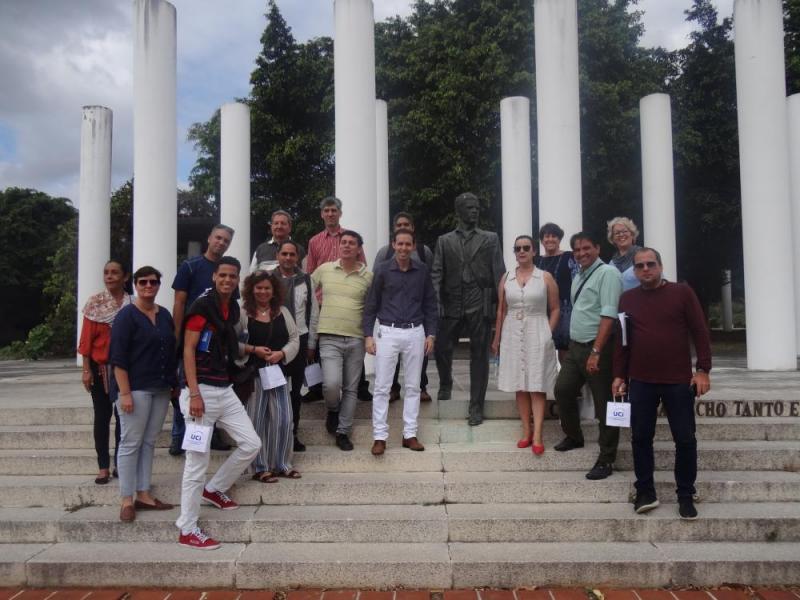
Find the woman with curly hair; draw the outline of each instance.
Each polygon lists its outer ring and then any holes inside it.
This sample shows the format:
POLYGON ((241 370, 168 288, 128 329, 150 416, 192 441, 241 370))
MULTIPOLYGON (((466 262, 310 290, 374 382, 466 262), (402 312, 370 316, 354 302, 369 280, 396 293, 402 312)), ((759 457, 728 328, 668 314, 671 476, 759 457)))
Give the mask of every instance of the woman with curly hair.
POLYGON ((294 319, 289 311, 282 304, 280 281, 274 273, 265 271, 256 271, 244 280, 242 295, 242 309, 239 326, 245 340, 242 349, 249 356, 245 370, 252 373, 254 388, 247 402, 246 408, 255 430, 261 438, 262 446, 252 465, 254 472, 253 479, 265 483, 277 482, 276 476, 299 478, 301 474, 292 467, 293 447, 293 416, 289 392, 287 384, 267 390, 262 389, 257 370, 267 365, 279 365, 286 376, 286 366, 296 357, 299 347, 299 337, 294 319))

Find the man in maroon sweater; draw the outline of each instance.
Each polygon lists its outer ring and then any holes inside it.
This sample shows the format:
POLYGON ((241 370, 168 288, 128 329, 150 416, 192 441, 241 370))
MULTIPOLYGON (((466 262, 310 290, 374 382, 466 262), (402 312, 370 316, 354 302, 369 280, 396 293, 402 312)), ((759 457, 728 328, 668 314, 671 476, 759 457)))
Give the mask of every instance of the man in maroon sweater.
POLYGON ((711 351, 709 334, 704 315, 696 296, 688 285, 672 283, 662 279, 662 263, 660 253, 650 248, 642 248, 634 254, 634 272, 641 285, 622 294, 618 309, 626 314, 627 345, 622 345, 622 335, 616 336, 613 370, 612 394, 617 397, 627 391, 631 404, 631 433, 637 496, 634 505, 636 513, 644 513, 658 506, 653 477, 654 467, 653 445, 659 401, 663 404, 674 440, 676 455, 674 467, 680 518, 695 519, 698 515, 693 503, 697 467, 697 445, 695 435, 694 399, 710 390, 711 351), (696 348, 696 370, 692 374, 690 336, 696 348))

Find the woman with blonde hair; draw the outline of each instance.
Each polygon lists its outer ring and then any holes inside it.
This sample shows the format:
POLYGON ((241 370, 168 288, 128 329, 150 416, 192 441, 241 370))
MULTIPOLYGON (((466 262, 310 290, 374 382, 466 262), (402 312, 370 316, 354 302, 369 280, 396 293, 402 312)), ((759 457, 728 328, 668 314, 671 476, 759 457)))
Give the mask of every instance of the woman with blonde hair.
POLYGON ((615 217, 607 222, 607 239, 617 249, 610 262, 622 273, 623 281, 623 291, 636 287, 640 284, 633 273, 634 254, 642 247, 636 244, 639 236, 639 230, 633 221, 626 217, 615 217))

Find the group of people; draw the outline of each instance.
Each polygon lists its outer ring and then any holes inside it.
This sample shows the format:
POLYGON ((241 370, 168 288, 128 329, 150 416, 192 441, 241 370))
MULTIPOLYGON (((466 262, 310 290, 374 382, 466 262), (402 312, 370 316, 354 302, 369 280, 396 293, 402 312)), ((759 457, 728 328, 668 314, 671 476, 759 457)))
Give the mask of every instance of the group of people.
POLYGON ((620 216, 607 222, 607 237, 616 250, 609 265, 600 259, 600 241, 591 233, 579 232, 570 237, 571 252, 559 249, 565 232, 552 222, 542 226, 538 236, 545 253, 537 257, 535 240, 524 234, 513 241, 517 267, 502 276, 499 285, 495 336, 491 347, 499 356, 498 388, 515 393, 524 434, 517 444, 521 448, 531 447, 536 456, 545 451, 542 433, 546 394, 554 394, 564 438, 553 447, 561 453, 585 446, 580 415, 581 390, 591 396, 599 429, 599 456, 585 478, 598 481, 612 475, 619 439, 619 427, 606 425, 607 406, 614 398, 630 401, 630 419, 636 493, 634 509, 642 514, 659 506, 653 479, 654 463, 653 442, 659 403, 666 414, 676 447, 675 476, 680 517, 688 520, 698 517, 694 502, 697 467, 697 445, 695 435, 694 399, 710 390, 711 354, 709 332, 698 299, 688 285, 664 280, 661 255, 656 249, 636 245, 638 230, 632 220, 620 216), (691 345, 695 347, 696 361, 693 373, 691 345))
POLYGON ((226 432, 236 447, 208 482, 209 451, 186 452, 178 525, 181 545, 208 550, 220 546, 197 526, 201 501, 227 511, 238 506, 226 493, 248 467, 254 480, 264 483, 302 476, 292 465, 293 453, 306 450, 297 433, 302 401, 314 399, 314 386, 305 399, 301 394, 307 366, 319 360, 327 429, 341 450, 352 451, 351 435, 356 405, 365 388, 364 354, 375 355, 372 455, 381 456, 388 446, 388 404, 399 398, 399 369, 402 362, 404 391, 402 446, 416 452, 426 449, 417 436, 420 401, 428 401, 426 366, 429 355, 435 354, 440 381, 438 400, 451 399, 453 346, 462 334, 470 338, 470 395, 468 421, 472 427, 482 424, 491 350, 500 356, 498 388, 515 393, 524 433, 517 445, 540 455, 545 451, 542 429, 546 395, 554 391, 565 438, 553 448, 562 452, 584 446, 577 399, 584 384, 590 387, 600 428, 600 456, 586 478, 602 479, 611 475, 618 442, 618 429, 604 425, 605 406, 613 395, 630 394, 638 513, 658 506, 653 483, 653 437, 659 400, 665 408, 677 447, 676 474, 681 517, 697 517, 692 502, 696 472, 693 397, 709 389, 710 352, 707 329, 697 300, 689 286, 663 281, 659 253, 635 245, 637 230, 628 218, 610 220, 607 235, 618 251, 609 266, 599 259, 600 245, 591 234, 580 232, 570 238, 571 253, 559 249, 565 232, 550 222, 538 234, 545 254, 537 257, 537 241, 525 234, 513 241, 517 267, 506 273, 497 234, 477 228, 480 200, 469 192, 455 199, 457 227, 437 240, 435 253, 417 242, 412 215, 402 212, 394 216, 391 244, 379 250, 372 271, 368 270, 360 233, 341 227, 342 201, 331 196, 319 205, 325 228, 309 241, 308 252, 291 238, 291 215, 279 209, 271 216, 271 238, 255 249, 249 275, 240 282, 241 264, 226 253, 235 231, 221 224, 212 229, 205 254, 183 262, 172 284, 176 295, 172 313, 156 303, 162 273, 150 265, 132 273, 134 296, 125 291, 130 276, 122 263, 111 259, 104 267, 105 290, 86 302, 79 352, 83 357, 83 384, 93 397, 99 485, 120 476, 121 521, 134 521, 137 510, 166 510, 173 507, 149 493, 155 444, 171 401, 175 408, 170 455, 184 454, 187 421, 193 436, 211 437, 218 447, 229 447, 217 436, 216 425, 226 432), (118 417, 114 472, 110 471, 109 430, 112 413, 118 417), (621 296, 626 271, 641 284, 621 296), (691 371, 690 337, 697 348, 697 373, 691 371), (627 345, 615 329, 625 321, 627 345), (276 367, 283 377, 271 383, 276 367), (492 321, 497 331, 490 343, 492 321))

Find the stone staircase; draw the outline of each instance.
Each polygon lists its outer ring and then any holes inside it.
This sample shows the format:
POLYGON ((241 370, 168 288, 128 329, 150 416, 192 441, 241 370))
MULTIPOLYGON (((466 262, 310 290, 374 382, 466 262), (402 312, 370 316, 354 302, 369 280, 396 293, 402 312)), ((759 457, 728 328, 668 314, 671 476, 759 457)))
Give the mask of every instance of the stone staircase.
MULTIPOLYGON (((633 475, 628 431, 623 431, 615 474, 607 480, 592 483, 583 477, 596 458, 597 425, 584 423, 587 447, 562 454, 551 449, 561 436, 556 420, 545 422, 546 453, 540 458, 514 446, 519 433, 513 396, 493 390, 487 401, 487 422, 472 429, 465 423, 467 363, 458 362, 454 400, 422 406, 420 436, 427 450, 419 454, 400 448, 401 402, 390 407, 392 435, 385 456, 371 456, 371 404, 359 402, 352 453, 340 452, 324 429, 323 403, 304 404, 300 436, 309 450, 294 457, 303 479, 263 485, 243 477, 231 493, 242 506, 236 511, 202 510, 202 525, 225 544, 218 551, 198 552, 177 546, 176 511, 138 514, 134 524, 119 523, 117 485, 95 486, 96 465, 92 441, 90 404, 73 371, 0 381, 0 585, 57 586, 137 586, 266 588, 295 587, 430 588, 605 584, 635 586, 747 584, 797 584, 800 580, 800 416, 793 412, 800 403, 800 377, 795 373, 759 374, 732 367, 714 371, 712 396, 697 408, 698 417, 700 519, 689 523, 678 519, 672 472, 673 448, 666 421, 658 424, 656 448, 657 487, 662 506, 647 515, 636 515, 632 508, 633 475)), ((167 455, 169 433, 164 429, 154 465, 154 493, 163 500, 178 503, 183 459, 167 455)), ((211 471, 225 458, 214 453, 211 471)))

